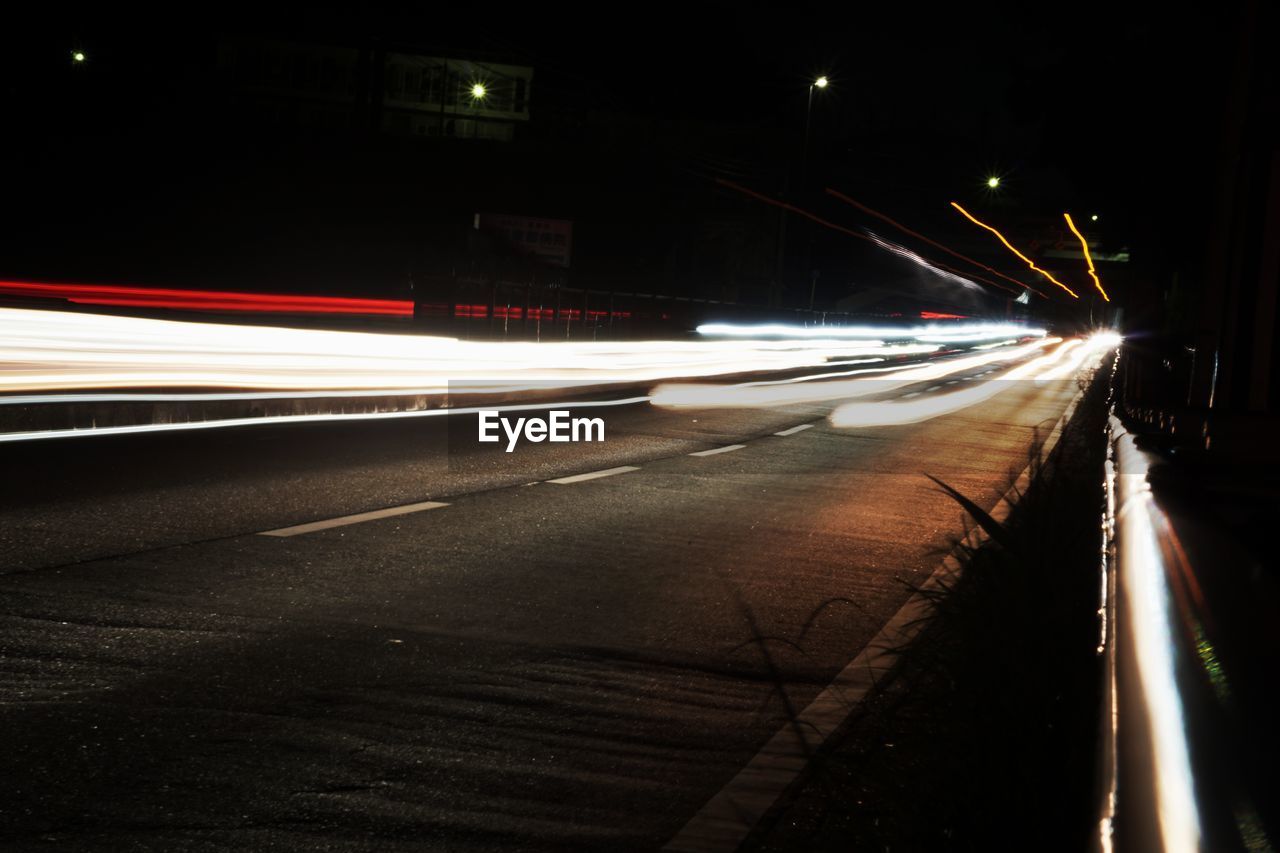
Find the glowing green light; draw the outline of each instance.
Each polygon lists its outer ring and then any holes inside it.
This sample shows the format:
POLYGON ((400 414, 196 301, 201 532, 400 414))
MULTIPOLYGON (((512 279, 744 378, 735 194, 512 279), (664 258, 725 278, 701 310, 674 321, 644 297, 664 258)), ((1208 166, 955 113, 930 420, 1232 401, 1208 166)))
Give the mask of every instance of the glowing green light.
POLYGON ((71 55, 73 61, 77 63, 81 63, 85 61, 86 57, 84 53, 80 51, 73 51, 71 55))
POLYGON ((821 76, 815 80, 814 85, 819 88, 826 88, 829 84, 829 80, 825 76, 821 76))
POLYGON ((988 178, 986 183, 989 188, 994 189, 998 187, 1000 183, 1000 177, 993 176, 988 178))
POLYGON ((483 99, 487 93, 486 87, 483 84, 477 83, 471 88, 471 94, 474 99, 483 99))
POLYGON ((1209 677, 1212 688, 1221 702, 1227 702, 1231 700, 1232 692, 1225 670, 1212 643, 1206 635, 1202 624, 1197 621, 1194 626, 1194 634, 1196 642, 1195 648, 1204 670, 1209 677))

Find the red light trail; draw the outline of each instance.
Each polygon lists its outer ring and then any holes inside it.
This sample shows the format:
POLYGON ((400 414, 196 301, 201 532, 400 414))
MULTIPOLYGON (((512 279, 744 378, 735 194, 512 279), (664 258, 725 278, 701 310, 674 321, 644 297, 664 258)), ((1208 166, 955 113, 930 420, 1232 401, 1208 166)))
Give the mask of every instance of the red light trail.
POLYGON ((866 206, 846 195, 830 188, 825 188, 826 193, 890 224, 907 234, 947 252, 952 255, 1009 281, 1043 298, 1048 298, 1035 288, 951 249, 905 226, 884 214, 866 206))
POLYGON ((162 308, 195 311, 296 314, 333 314, 413 316, 412 301, 363 298, 189 290, 168 288, 148 288, 112 285, 55 284, 9 281, 0 281, 0 294, 65 300, 77 304, 128 307, 162 308))

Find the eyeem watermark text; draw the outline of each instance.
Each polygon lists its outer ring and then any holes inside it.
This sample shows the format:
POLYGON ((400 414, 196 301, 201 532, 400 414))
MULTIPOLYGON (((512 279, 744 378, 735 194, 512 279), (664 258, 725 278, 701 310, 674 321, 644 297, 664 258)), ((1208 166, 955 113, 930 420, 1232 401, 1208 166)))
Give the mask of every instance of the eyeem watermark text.
POLYGON ((569 412, 564 410, 552 410, 549 418, 534 417, 524 418, 503 417, 498 411, 480 411, 478 421, 478 441, 486 443, 501 442, 504 432, 507 441, 506 452, 512 452, 521 438, 536 443, 544 441, 559 442, 604 441, 604 422, 602 418, 571 418, 569 412))

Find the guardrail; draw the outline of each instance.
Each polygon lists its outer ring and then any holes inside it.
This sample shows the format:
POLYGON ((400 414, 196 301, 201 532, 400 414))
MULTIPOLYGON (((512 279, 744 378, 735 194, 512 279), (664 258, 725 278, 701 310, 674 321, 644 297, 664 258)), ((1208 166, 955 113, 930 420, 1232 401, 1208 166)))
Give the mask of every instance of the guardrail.
POLYGON ((636 291, 510 283, 462 276, 429 280, 415 300, 412 314, 417 328, 464 338, 503 340, 611 340, 690 334, 695 327, 706 322, 765 323, 837 327, 870 323, 929 322, 980 318, 936 311, 856 312, 838 310, 759 305, 731 300, 645 293, 636 291))
POLYGON ((1209 523, 1192 489, 1182 488, 1182 472, 1146 447, 1148 436, 1132 431, 1113 414, 1109 426, 1100 652, 1104 657, 1100 803, 1094 849, 1106 851, 1274 850, 1277 789, 1274 778, 1278 739, 1270 713, 1269 689, 1277 674, 1276 579, 1259 568, 1243 549, 1209 523))

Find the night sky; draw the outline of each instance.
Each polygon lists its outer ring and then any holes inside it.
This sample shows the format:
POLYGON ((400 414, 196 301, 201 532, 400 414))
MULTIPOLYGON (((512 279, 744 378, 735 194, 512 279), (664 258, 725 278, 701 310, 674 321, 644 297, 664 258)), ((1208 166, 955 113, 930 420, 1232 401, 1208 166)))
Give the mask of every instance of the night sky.
MULTIPOLYGON (((710 155, 711 169, 738 170, 756 190, 777 194, 780 160, 795 169, 809 80, 823 73, 833 82, 815 101, 810 155, 817 178, 951 242, 975 238, 945 203, 958 198, 991 212, 1016 234, 1066 210, 1101 214, 1099 229, 1107 249, 1131 248, 1136 261, 1162 269, 1197 230, 1198 212, 1208 205, 1239 24, 1232 3, 1178 9, 1152 4, 976 5, 700 3, 562 8, 547 4, 459 6, 328 3, 257 7, 219 5, 162 12, 66 7, 11 28, 3 78, 11 130, 3 141, 10 182, 4 236, 8 256, 22 261, 4 274, 40 275, 40 252, 72 232, 94 237, 115 229, 109 276, 130 276, 130 257, 148 253, 143 220, 155 217, 168 253, 217 254, 217 248, 184 237, 242 216, 233 201, 208 195, 252 160, 271 181, 281 172, 270 164, 299 159, 277 148, 262 160, 264 146, 199 107, 215 41, 223 32, 341 43, 374 43, 534 66, 533 127, 587 114, 758 127, 760 150, 710 155), (91 61, 73 69, 67 58, 71 49, 84 49, 91 61), (999 194, 988 193, 983 181, 994 173, 1003 179, 999 194)), ((493 188, 475 195, 500 204, 571 208, 578 202, 556 201, 556 187, 521 188, 527 165, 485 169, 493 188)), ((635 153, 597 159, 564 183, 609 183, 609 195, 625 196, 646 174, 635 153)), ((49 259, 48 277, 93 273, 93 264, 49 259)), ((167 260, 155 269, 139 261, 135 278, 185 274, 167 260)), ((323 152, 328 164, 347 158, 353 169, 368 152, 323 152)), ((274 195, 301 193, 282 177, 274 195)), ((635 202, 650 219, 668 215, 635 202)))

